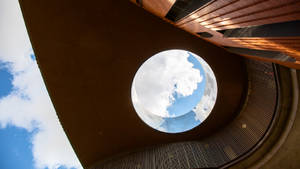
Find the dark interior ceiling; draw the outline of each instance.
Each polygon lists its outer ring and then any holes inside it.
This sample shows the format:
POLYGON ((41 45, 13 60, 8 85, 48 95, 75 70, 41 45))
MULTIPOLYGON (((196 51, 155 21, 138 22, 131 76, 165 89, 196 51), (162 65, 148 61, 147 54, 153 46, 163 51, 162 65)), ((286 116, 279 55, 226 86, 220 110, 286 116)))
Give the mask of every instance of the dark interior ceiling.
POLYGON ((36 0, 20 0, 22 11, 37 60, 49 93, 63 127, 75 151, 84 167, 88 167, 100 160, 108 158, 119 153, 159 144, 192 140, 197 140, 212 133, 227 124, 238 112, 247 87, 247 75, 243 58, 232 54, 171 25, 137 7, 128 1, 117 2, 108 0, 102 1, 93 0, 88 2, 69 0, 54 0, 50 1, 36 0), (198 127, 188 132, 180 134, 167 134, 156 131, 149 127, 141 121, 135 112, 132 105, 130 95, 131 84, 135 73, 139 67, 146 59, 159 52, 168 49, 181 49, 188 50, 202 57, 208 62, 215 73, 218 85, 218 95, 216 105, 208 119, 198 127))

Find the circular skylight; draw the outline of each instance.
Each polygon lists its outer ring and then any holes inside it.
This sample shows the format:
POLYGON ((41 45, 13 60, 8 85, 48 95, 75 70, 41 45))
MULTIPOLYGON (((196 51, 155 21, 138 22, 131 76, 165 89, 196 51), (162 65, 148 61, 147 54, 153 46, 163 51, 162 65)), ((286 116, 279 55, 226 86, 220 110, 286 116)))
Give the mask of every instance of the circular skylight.
POLYGON ((153 56, 143 63, 137 72, 132 83, 131 96, 134 107, 139 117, 148 125, 157 130, 168 133, 178 133, 190 130, 199 125, 208 117, 212 110, 216 101, 217 93, 217 86, 216 79, 212 70, 208 64, 200 57, 193 53, 182 50, 168 50, 159 53, 153 56))

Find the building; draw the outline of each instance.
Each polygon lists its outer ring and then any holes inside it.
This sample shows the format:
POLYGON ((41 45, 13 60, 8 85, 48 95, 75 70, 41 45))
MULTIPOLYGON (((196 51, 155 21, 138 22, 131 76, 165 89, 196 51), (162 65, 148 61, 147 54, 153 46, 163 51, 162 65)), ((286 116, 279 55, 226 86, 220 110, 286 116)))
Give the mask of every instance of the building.
POLYGON ((256 0, 250 1, 232 0, 228 1, 218 0, 163 1, 158 0, 120 1, 122 2, 93 0, 88 2, 65 0, 39 1, 27 0, 20 3, 27 28, 37 60, 53 103, 65 131, 83 166, 87 168, 232 168, 299 168, 298 157, 300 146, 298 146, 300 130, 299 101, 299 40, 299 1, 266 1, 256 0), (172 135, 159 132, 148 127, 137 117, 130 99, 131 82, 138 67, 148 58, 156 53, 169 49, 184 49, 200 55, 209 63, 216 75, 219 93, 215 107, 208 119, 198 127, 188 132, 172 135), (155 16, 143 9, 149 10, 160 17, 155 16))
POLYGON ((159 0, 145 0, 141 1, 135 1, 138 5, 162 18, 167 20, 176 26, 185 30, 199 37, 205 38, 207 40, 234 53, 242 55, 247 57, 265 60, 289 66, 297 65, 300 56, 299 49, 299 38, 300 34, 297 28, 300 27, 300 17, 299 10, 300 2, 296 0, 280 1, 275 0, 271 1, 256 0, 250 1, 231 0, 227 1, 215 0, 206 0, 202 1, 192 0, 187 1, 181 0, 171 0, 167 1, 159 0))

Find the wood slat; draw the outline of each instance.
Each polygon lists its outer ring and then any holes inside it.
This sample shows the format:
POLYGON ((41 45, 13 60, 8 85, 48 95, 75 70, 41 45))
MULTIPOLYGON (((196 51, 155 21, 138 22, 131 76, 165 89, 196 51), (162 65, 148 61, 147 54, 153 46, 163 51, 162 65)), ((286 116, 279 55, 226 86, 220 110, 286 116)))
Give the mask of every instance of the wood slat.
MULTIPOLYGON (((216 19, 220 19, 222 21, 223 19, 221 18, 225 18, 225 19, 227 18, 222 16, 227 15, 233 13, 237 13, 237 12, 246 8, 248 8, 254 5, 260 4, 261 3, 265 1, 263 0, 254 0, 250 1, 238 1, 234 3, 219 9, 220 10, 217 10, 212 13, 210 13, 206 15, 195 20, 196 21, 204 25, 211 23, 209 21, 216 19)), ((241 13, 238 14, 241 15, 241 13)))
POLYGON ((253 49, 266 50, 270 50, 279 51, 287 54, 294 57, 298 60, 300 59, 300 46, 299 39, 288 39, 284 38, 280 39, 280 38, 275 39, 269 38, 252 38, 254 39, 248 38, 227 38, 243 46, 253 49))
POLYGON ((248 26, 261 25, 262 21, 266 24, 275 23, 280 21, 278 20, 284 21, 295 20, 300 19, 300 10, 299 8, 300 4, 300 0, 299 2, 284 6, 280 5, 276 6, 273 8, 263 10, 263 9, 258 11, 258 12, 246 14, 241 17, 232 18, 229 20, 224 21, 212 24, 207 24, 206 27, 209 28, 219 28, 219 29, 223 28, 227 26, 234 26, 243 24, 243 27, 248 26))
POLYGON ((213 1, 205 6, 204 6, 186 17, 182 19, 178 22, 175 24, 180 25, 182 25, 191 22, 195 21, 195 20, 215 12, 227 6, 229 6, 239 1, 237 0, 216 0, 218 1, 213 1))
POLYGON ((278 22, 295 20, 300 19, 300 11, 299 7, 300 5, 300 1, 296 0, 284 0, 286 1, 271 0, 267 1, 263 0, 241 1, 226 1, 226 2, 219 0, 212 3, 198 10, 193 14, 177 23, 175 23, 181 27, 184 27, 184 24, 188 24, 191 22, 197 22, 202 25, 208 28, 215 30, 229 29, 241 27, 257 25, 274 23, 278 22))
MULTIPOLYGON (((239 8, 234 6, 235 4, 223 10, 226 12, 220 13, 222 12, 218 12, 218 14, 215 14, 215 17, 206 18, 206 19, 202 21, 206 23, 203 23, 203 25, 215 25, 218 23, 223 22, 221 25, 224 25, 224 21, 225 23, 230 20, 231 23, 233 23, 235 19, 240 19, 240 21, 239 22, 245 18, 250 17, 257 14, 264 13, 271 13, 271 15, 274 15, 271 10, 275 10, 279 8, 288 7, 288 8, 293 7, 291 8, 296 7, 297 3, 299 3, 299 1, 291 0, 282 1, 274 0, 264 1, 266 0, 257 0, 255 1, 242 1, 244 2, 239 8)), ((278 12, 282 13, 286 11, 291 11, 291 9, 283 9, 278 12)))
MULTIPOLYGON (((253 26, 257 26, 276 23, 300 20, 300 0, 249 0, 245 1, 241 0, 212 0, 187 16, 172 24, 193 34, 194 35, 220 46, 225 46, 254 49, 263 50, 279 51, 300 60, 300 37, 271 37, 265 38, 246 37, 232 38, 224 37, 222 33, 218 32, 220 30, 232 29, 253 26), (197 33, 207 33, 213 35, 208 38, 199 36, 197 33)), ((168 13, 167 9, 170 9, 175 2, 175 0, 168 1, 162 0, 143 0, 143 7, 151 12, 164 18, 164 14, 168 13)))
MULTIPOLYGON (((152 13, 160 17, 164 17, 170 9, 175 2, 177 0, 142 0, 141 2, 142 7, 152 13)), ((135 3, 136 3, 136 0, 130 0, 135 3)))
POLYGON ((250 3, 246 1, 239 1, 231 6, 229 6, 225 8, 222 9, 222 11, 218 11, 212 15, 210 16, 208 16, 199 21, 205 22, 208 25, 216 22, 220 22, 228 20, 234 17, 238 17, 241 16, 240 12, 237 11, 248 10, 253 6, 258 5, 265 2, 265 0, 255 0, 250 3))
POLYGON ((272 16, 270 16, 258 19, 248 20, 243 22, 232 24, 230 24, 226 26, 218 27, 214 28, 210 28, 210 29, 215 30, 219 30, 230 29, 239 28, 243 27, 260 25, 276 23, 283 22, 291 21, 295 20, 299 20, 300 18, 300 11, 296 11, 296 12, 289 13, 272 16))
POLYGON ((189 22, 191 23, 186 24, 181 28, 199 37, 201 36, 197 35, 198 32, 207 32, 213 35, 211 38, 206 38, 206 40, 211 42, 217 45, 222 46, 232 46, 237 47, 241 46, 237 43, 235 43, 235 42, 223 37, 223 34, 220 33, 207 28, 198 24, 194 22, 189 22))

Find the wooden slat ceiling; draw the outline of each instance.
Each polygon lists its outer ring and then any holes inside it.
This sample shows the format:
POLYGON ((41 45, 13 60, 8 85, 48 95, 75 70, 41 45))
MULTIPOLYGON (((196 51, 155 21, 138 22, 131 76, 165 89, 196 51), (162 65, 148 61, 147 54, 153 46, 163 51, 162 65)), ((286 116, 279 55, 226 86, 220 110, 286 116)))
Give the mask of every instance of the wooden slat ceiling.
MULTIPOLYGON (((219 46, 249 48, 253 49, 277 51, 289 56, 296 60, 292 63, 284 62, 279 60, 267 58, 259 58, 255 56, 251 57, 261 60, 270 61, 291 67, 300 68, 300 53, 299 40, 300 36, 276 37, 268 37, 228 38, 224 37, 223 34, 217 31, 239 28, 277 23, 300 20, 300 0, 251 0, 247 1, 241 0, 211 0, 202 5, 197 9, 177 21, 172 21, 168 20, 170 23, 195 35, 196 36, 201 37, 198 33, 206 32, 212 35, 210 38, 204 38, 207 40, 219 46)), ((156 1, 144 0, 141 2, 143 8, 153 13, 166 20, 167 9, 173 10, 172 5, 176 5, 176 1, 154 0, 156 1), (162 3, 169 4, 160 7, 162 3)), ((181 8, 187 8, 191 6, 187 6, 195 0, 191 0, 187 1, 181 1, 186 5, 181 8)), ((188 11, 185 9, 180 9, 183 11, 188 11)), ((289 28, 292 29, 300 29, 300 28, 289 28)))

